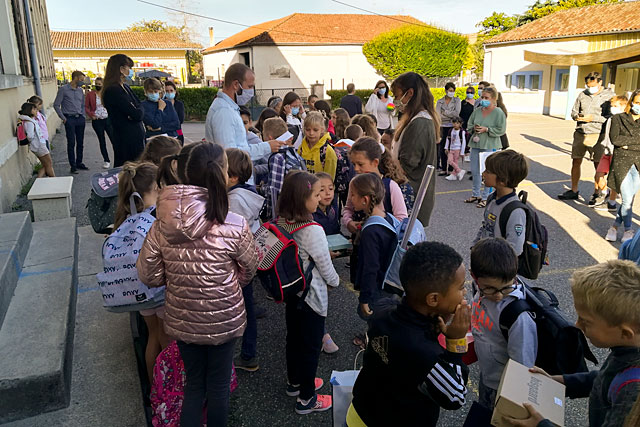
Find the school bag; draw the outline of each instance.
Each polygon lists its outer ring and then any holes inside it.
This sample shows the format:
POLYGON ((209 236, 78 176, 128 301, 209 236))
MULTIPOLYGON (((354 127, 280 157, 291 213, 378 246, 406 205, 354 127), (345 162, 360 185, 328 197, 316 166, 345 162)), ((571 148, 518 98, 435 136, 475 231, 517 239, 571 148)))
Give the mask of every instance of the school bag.
MULTIPOLYGON (((411 215, 415 201, 415 197, 413 189, 409 183, 402 184, 398 184, 399 187, 402 193, 405 205, 406 206, 408 215, 411 215)), ((382 178, 385 189, 384 207, 387 212, 392 212, 391 195, 391 190, 390 186, 391 178, 386 178, 382 178)))
POLYGON ((291 170, 299 170, 306 171, 306 165, 303 159, 297 153, 293 147, 283 147, 276 153, 270 154, 268 161, 268 175, 266 189, 263 193, 265 200, 259 216, 263 221, 267 221, 275 217, 275 208, 280 190, 273 188, 274 184, 272 179, 273 167, 272 157, 277 155, 284 156, 284 170, 278 170, 280 186, 281 187, 285 177, 291 170))
POLYGON ((640 366, 630 366, 615 375, 609 387, 608 391, 607 396, 612 405, 616 405, 616 401, 620 392, 622 388, 631 383, 636 383, 640 382, 640 366))
POLYGON ((538 287, 531 287, 523 282, 518 281, 524 286, 525 299, 519 299, 511 302, 504 308, 500 315, 499 322, 500 329, 507 342, 509 330, 520 314, 526 311, 530 313, 536 324, 537 329, 538 349, 535 365, 543 369, 551 375, 568 374, 588 371, 585 359, 597 364, 597 360, 591 351, 583 332, 572 323, 568 321, 565 315, 559 308, 559 302, 555 294, 548 290, 538 287))
POLYGON ((132 214, 111 234, 106 239, 102 248, 103 272, 97 274, 98 284, 102 293, 104 308, 109 311, 116 312, 136 311, 158 307, 164 304, 165 287, 149 288, 139 280, 136 264, 140 252, 147 234, 155 219, 150 213, 153 208, 149 208, 142 212, 135 214, 135 206, 132 206, 132 214))
MULTIPOLYGON (((518 258, 518 275, 532 280, 536 280, 543 265, 548 264, 547 256, 548 246, 548 233, 546 228, 542 224, 536 211, 527 202, 528 193, 525 191, 520 191, 518 195, 518 200, 510 202, 504 207, 500 214, 499 225, 502 236, 506 236, 507 223, 511 214, 515 209, 522 208, 526 214, 525 239, 523 247, 523 251, 518 258)), ((496 198, 495 191, 490 197, 496 198)))
POLYGON ((118 176, 122 169, 120 168, 114 168, 103 172, 94 174, 91 178, 91 192, 86 206, 90 223, 96 233, 105 234, 110 233, 114 223, 117 204, 118 188, 118 176))
POLYGON ((303 270, 303 263, 299 254, 299 247, 293 237, 294 233, 309 226, 319 224, 313 221, 294 223, 290 223, 278 218, 278 219, 263 223, 253 236, 258 259, 257 275, 262 285, 277 303, 286 301, 292 296, 302 292, 302 301, 308 292, 312 278, 312 271, 315 265, 313 259, 309 259, 309 264, 306 270, 303 270))
POLYGON ((320 149, 320 160, 323 167, 324 168, 326 158, 326 154, 328 147, 332 146, 337 158, 337 164, 334 182, 335 192, 340 195, 348 193, 349 184, 355 175, 355 170, 350 160, 348 155, 350 148, 346 147, 333 147, 328 139, 320 149))
MULTIPOLYGON (((184 387, 186 380, 186 373, 182 359, 176 341, 172 341, 170 345, 163 350, 158 356, 155 363, 153 371, 153 382, 150 395, 150 399, 152 411, 152 425, 155 427, 178 427, 180 423, 181 410, 184 398, 184 387)), ((230 389, 231 394, 237 387, 238 383, 235 369, 232 365, 230 389)), ((203 406, 202 425, 206 425, 206 407, 203 406)))
POLYGON ((30 142, 27 136, 23 121, 19 120, 16 126, 16 135, 18 143, 21 146, 25 146, 30 144, 30 142))

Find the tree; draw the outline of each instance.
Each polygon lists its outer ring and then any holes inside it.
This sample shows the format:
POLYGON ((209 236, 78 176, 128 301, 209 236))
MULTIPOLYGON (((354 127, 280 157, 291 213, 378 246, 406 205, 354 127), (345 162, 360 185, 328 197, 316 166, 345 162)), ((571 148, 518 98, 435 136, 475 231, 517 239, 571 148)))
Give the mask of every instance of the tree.
POLYGON ((405 72, 412 71, 429 78, 436 77, 449 77, 457 75, 461 70, 467 54, 468 41, 466 37, 431 27, 421 27, 414 25, 408 25, 383 33, 366 43, 363 47, 363 52, 368 61, 378 73, 388 79, 392 79, 405 72))
POLYGON ((485 39, 510 30, 516 27, 517 23, 517 17, 507 15, 504 13, 493 12, 491 16, 487 17, 476 25, 477 27, 481 28, 480 33, 485 39))
POLYGON ((573 8, 599 4, 607 4, 620 2, 622 0, 556 0, 558 1, 548 0, 544 1, 537 0, 536 3, 529 7, 525 13, 517 17, 517 25, 520 26, 558 11, 573 8))
POLYGON ((130 25, 126 30, 132 32, 170 32, 181 35, 182 29, 176 26, 172 26, 163 21, 159 20, 141 20, 130 25))

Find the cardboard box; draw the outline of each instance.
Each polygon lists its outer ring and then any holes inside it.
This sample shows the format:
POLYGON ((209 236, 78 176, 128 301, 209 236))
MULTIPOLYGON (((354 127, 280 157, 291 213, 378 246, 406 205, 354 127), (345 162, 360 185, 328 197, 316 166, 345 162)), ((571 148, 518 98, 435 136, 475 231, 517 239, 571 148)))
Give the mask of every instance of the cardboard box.
POLYGON ((558 427, 564 427, 565 386, 543 375, 529 372, 527 367, 512 360, 509 360, 504 370, 497 393, 496 403, 491 422, 492 426, 501 427, 511 426, 501 418, 507 416, 518 419, 525 419, 528 415, 528 411, 521 405, 525 402, 532 404, 539 413, 558 427))

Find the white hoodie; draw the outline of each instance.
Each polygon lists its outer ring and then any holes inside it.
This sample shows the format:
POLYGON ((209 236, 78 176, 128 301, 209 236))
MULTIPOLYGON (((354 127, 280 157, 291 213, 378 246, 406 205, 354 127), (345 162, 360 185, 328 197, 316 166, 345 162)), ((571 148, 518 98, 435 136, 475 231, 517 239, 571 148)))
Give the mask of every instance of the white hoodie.
POLYGON ((46 139, 42 136, 39 124, 36 121, 36 119, 26 115, 19 115, 19 119, 23 122, 25 132, 30 143, 30 150, 37 153, 42 150, 42 146, 46 148, 46 139))

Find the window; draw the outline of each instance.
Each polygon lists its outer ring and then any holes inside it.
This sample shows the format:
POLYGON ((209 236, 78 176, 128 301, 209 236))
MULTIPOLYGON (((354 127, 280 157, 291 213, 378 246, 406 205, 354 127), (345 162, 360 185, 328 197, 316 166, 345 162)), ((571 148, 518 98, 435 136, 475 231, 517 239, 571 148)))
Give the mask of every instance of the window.
POLYGON ((508 75, 505 76, 505 83, 508 90, 523 91, 536 91, 542 89, 542 81, 543 71, 533 71, 531 72, 519 72, 508 75))
POLYGON ((516 78, 516 83, 515 85, 517 89, 522 90, 525 88, 525 75, 517 75, 516 78))
POLYGON ((555 88, 553 89, 556 91, 567 91, 569 83, 569 69, 557 69, 556 72, 555 88))
POLYGON ((540 75, 535 74, 530 76, 530 87, 528 87, 532 90, 538 90, 541 88, 540 75))
POLYGON ((245 52, 239 54, 241 60, 240 62, 244 63, 246 66, 251 67, 250 60, 250 54, 249 52, 245 52))

